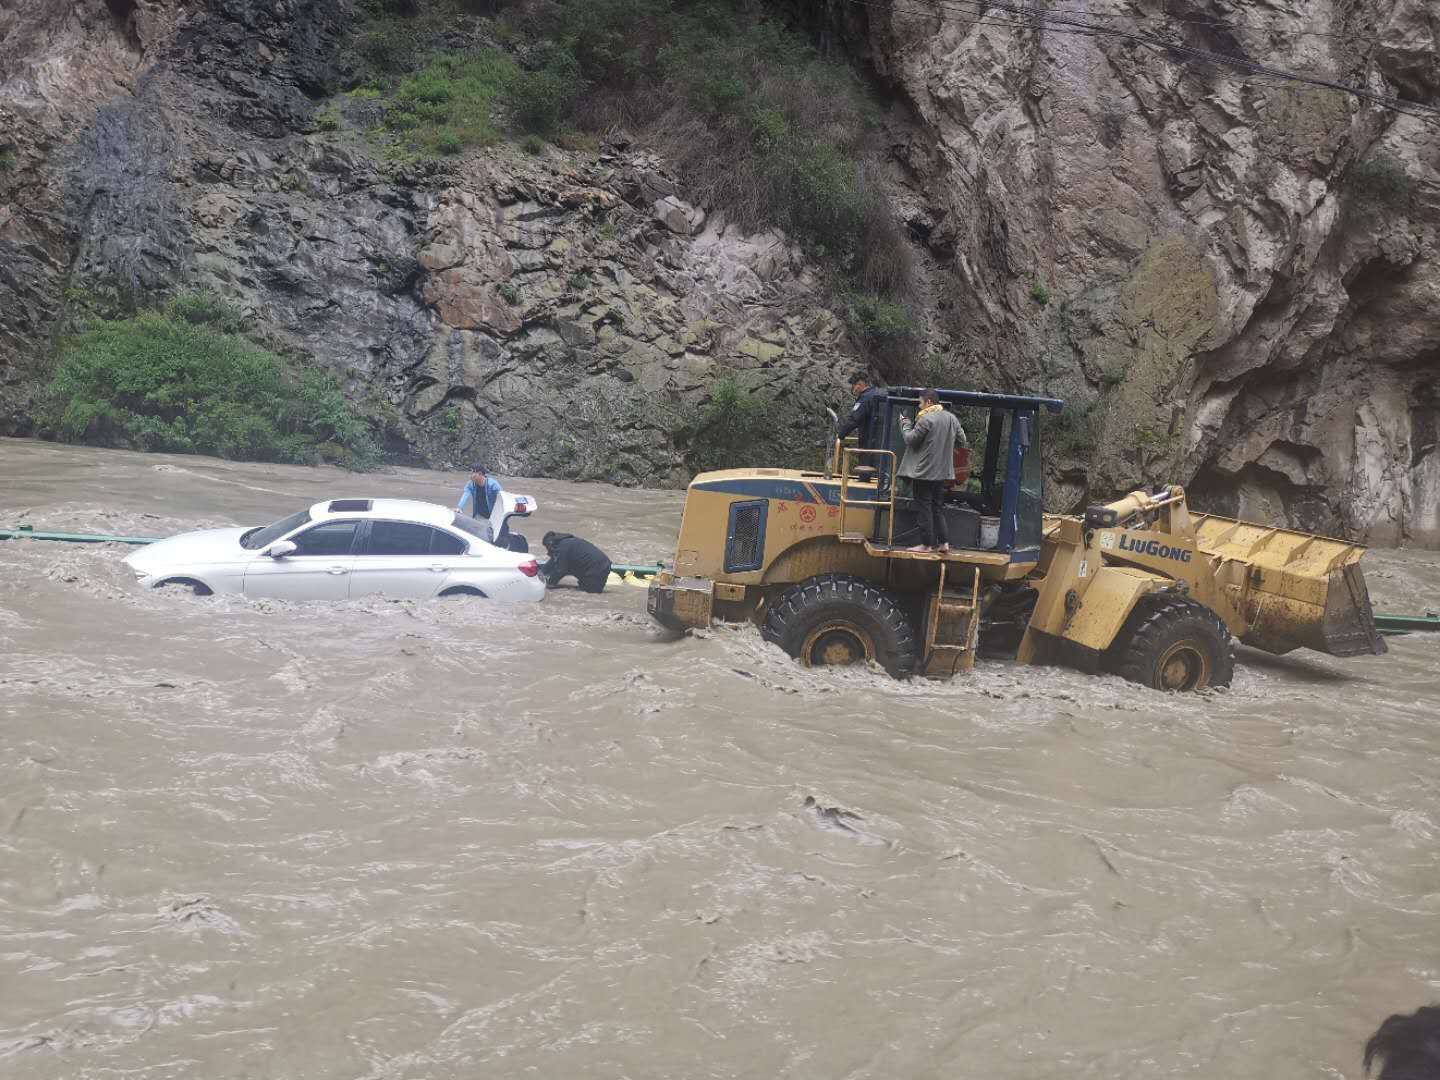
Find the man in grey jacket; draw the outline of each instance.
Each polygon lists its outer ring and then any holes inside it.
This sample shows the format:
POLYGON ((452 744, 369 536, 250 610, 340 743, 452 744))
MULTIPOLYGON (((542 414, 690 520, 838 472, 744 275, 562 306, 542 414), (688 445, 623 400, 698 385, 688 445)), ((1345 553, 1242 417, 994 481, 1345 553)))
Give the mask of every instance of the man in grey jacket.
POLYGON ((909 550, 918 551, 937 550, 943 554, 949 551, 948 534, 942 508, 945 481, 954 479, 953 459, 955 446, 968 447, 968 439, 957 417, 940 406, 937 390, 925 390, 921 396, 921 408, 914 422, 902 416, 902 434, 907 448, 898 475, 912 479, 913 494, 922 533, 922 543, 909 550))

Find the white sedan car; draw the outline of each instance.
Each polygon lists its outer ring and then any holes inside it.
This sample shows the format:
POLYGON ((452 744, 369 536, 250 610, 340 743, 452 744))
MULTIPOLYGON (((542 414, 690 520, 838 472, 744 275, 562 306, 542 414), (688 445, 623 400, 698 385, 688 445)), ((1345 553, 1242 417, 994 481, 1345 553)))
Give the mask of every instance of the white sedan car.
POLYGON ((469 595, 507 601, 539 601, 546 590, 535 558, 490 544, 510 516, 530 516, 535 500, 507 493, 489 522, 464 517, 447 508, 418 501, 383 499, 339 499, 315 504, 267 527, 202 530, 175 536, 141 548, 125 559, 144 587, 187 586, 198 594, 228 593, 293 600, 340 600, 376 594, 412 598, 469 595))

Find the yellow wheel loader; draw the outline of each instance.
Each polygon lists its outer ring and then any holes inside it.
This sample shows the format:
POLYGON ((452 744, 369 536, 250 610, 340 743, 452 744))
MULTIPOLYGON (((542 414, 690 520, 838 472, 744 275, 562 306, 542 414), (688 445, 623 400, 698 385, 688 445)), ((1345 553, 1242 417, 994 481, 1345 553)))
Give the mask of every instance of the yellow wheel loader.
POLYGON ((971 668, 979 655, 1109 672, 1160 690, 1192 690, 1230 684, 1233 668, 1232 638, 1276 655, 1304 647, 1339 656, 1384 653, 1359 563, 1365 548, 1343 541, 1191 512, 1178 485, 1140 491, 1077 516, 1044 515, 1041 446, 1046 423, 1064 407, 1057 399, 941 390, 941 403, 959 417, 971 445, 957 456, 957 478, 943 500, 951 551, 909 551, 919 538, 914 507, 897 467, 903 452, 900 416, 918 409, 919 389, 888 390, 876 414, 869 450, 831 441, 825 471, 749 469, 701 473, 689 485, 673 568, 653 578, 647 602, 652 617, 673 630, 708 626, 713 619, 757 622, 765 637, 808 666, 876 662, 898 678, 917 673, 941 679, 971 668))

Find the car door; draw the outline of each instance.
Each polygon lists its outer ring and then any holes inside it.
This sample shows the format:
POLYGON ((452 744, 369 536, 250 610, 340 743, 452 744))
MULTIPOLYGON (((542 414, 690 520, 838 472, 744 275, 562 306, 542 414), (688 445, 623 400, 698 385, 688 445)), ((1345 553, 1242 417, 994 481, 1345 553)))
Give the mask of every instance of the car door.
POLYGON ((352 574, 351 597, 380 594, 393 597, 424 598, 435 595, 447 578, 454 557, 462 553, 465 546, 458 539, 424 524, 389 520, 371 520, 368 539, 356 557, 352 574))
POLYGON ((355 558, 352 553, 361 521, 344 519, 323 521, 288 537, 297 547, 293 553, 279 558, 257 557, 247 568, 243 590, 247 597, 271 597, 290 600, 339 600, 349 598, 351 585, 351 573, 355 558))

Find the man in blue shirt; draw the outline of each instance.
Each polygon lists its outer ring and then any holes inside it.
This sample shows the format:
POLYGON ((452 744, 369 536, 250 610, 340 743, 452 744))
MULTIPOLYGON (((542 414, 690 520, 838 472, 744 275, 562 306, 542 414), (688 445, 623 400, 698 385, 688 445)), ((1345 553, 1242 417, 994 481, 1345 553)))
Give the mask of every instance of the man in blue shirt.
MULTIPOLYGON (((463 514, 469 512, 471 516, 483 522, 488 522, 502 492, 500 483, 488 474, 488 470, 483 463, 477 463, 472 466, 471 480, 466 484, 456 508, 456 513, 463 514)), ((504 548, 508 531, 508 523, 500 536, 495 538, 494 543, 504 548)))
MULTIPOLYGON (((868 375, 860 371, 852 379, 852 392, 856 400, 849 417, 839 428, 836 435, 842 440, 851 433, 858 432, 858 444, 861 449, 877 449, 880 437, 879 428, 879 407, 884 397, 883 392, 871 384, 868 375)), ((878 462, 873 456, 860 459, 859 464, 874 466, 878 462)))

